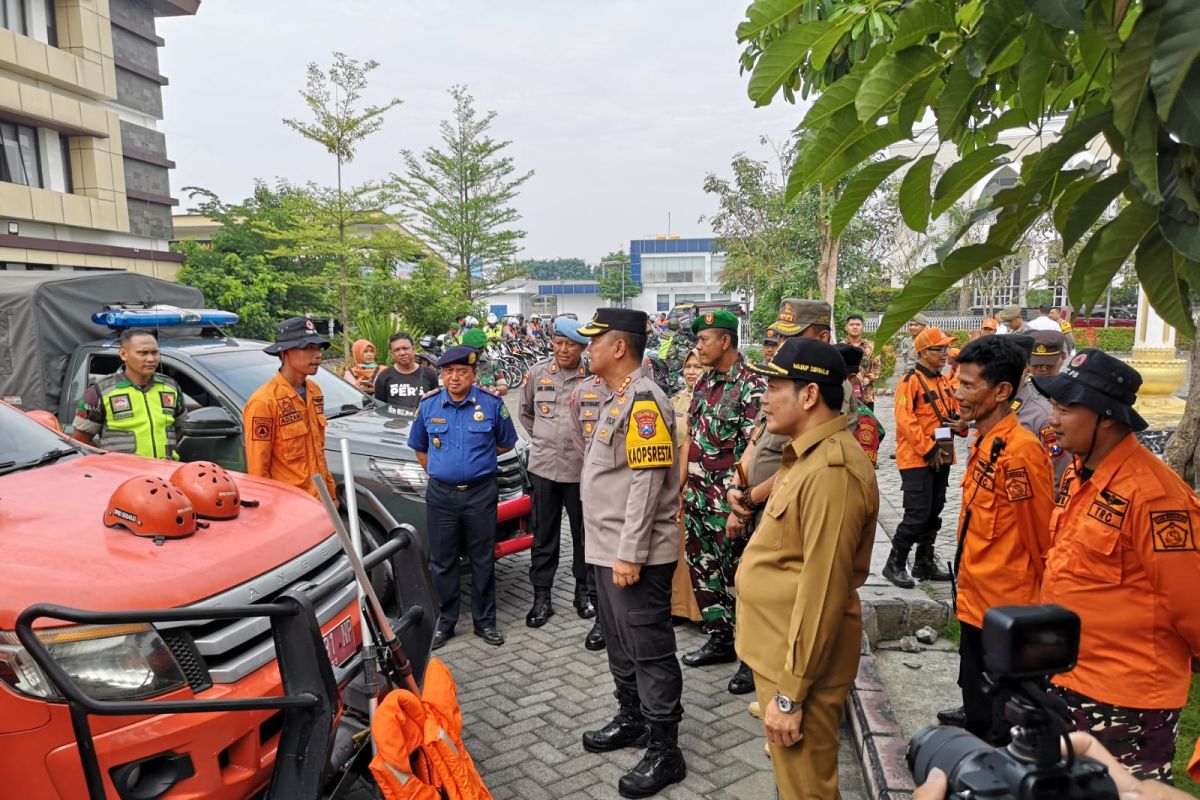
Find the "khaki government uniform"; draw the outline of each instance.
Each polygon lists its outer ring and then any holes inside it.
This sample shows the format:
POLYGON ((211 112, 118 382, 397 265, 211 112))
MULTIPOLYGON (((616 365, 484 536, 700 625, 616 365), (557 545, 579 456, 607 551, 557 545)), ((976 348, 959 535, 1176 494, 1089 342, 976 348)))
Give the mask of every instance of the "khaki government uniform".
MULTIPOLYGON (((692 585, 689 569, 686 560, 684 534, 685 524, 681 519, 679 523, 680 537, 680 557, 672 579, 671 612, 673 616, 685 618, 697 622, 701 620, 701 616, 692 585)), ((684 388, 670 399, 674 409, 675 431, 674 439, 677 451, 682 447, 688 435, 688 412, 691 401, 691 389, 684 388)), ((676 457, 686 458, 686 453, 676 457)))
POLYGON ((780 472, 759 524, 745 550, 737 576, 738 599, 737 654, 753 670, 758 701, 764 709, 777 691, 803 704, 802 741, 791 748, 770 747, 777 784, 783 800, 838 798, 838 751, 842 706, 858 670, 862 631, 861 606, 856 589, 867 580, 879 504, 875 473, 871 462, 848 429, 846 416, 840 416, 795 438, 784 451, 780 472))

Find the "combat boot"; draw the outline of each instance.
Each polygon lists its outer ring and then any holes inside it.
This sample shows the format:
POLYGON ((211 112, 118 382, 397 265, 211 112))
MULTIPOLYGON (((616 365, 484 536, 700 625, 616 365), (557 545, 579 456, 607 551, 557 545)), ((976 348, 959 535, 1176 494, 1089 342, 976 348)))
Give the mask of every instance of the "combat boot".
POLYGON ((527 627, 536 628, 543 626, 554 613, 551 602, 551 590, 547 588, 541 588, 535 587, 533 605, 526 618, 527 627))
POLYGON ((914 564, 912 572, 912 577, 919 580, 924 580, 945 582, 951 579, 950 573, 940 570, 937 563, 932 544, 918 545, 914 559, 914 564))
POLYGON ((899 548, 893 545, 882 573, 883 577, 900 588, 910 589, 915 587, 915 582, 906 569, 908 552, 907 548, 899 548))
POLYGON ((609 752, 626 747, 645 747, 649 739, 649 731, 636 694, 626 694, 616 692, 619 705, 617 715, 606 725, 598 731, 586 731, 582 736, 582 742, 585 750, 596 753, 609 752))
POLYGON ((656 794, 670 785, 680 782, 686 777, 687 770, 683 754, 678 746, 678 723, 651 722, 650 727, 649 744, 643 757, 633 769, 618 780, 618 791, 622 798, 645 798, 656 794))
POLYGON ((576 585, 575 590, 573 603, 579 617, 585 619, 589 619, 596 616, 596 607, 589 595, 585 585, 576 585))
POLYGON ((698 650, 685 654, 681 660, 684 665, 691 667, 722 663, 731 663, 737 660, 732 635, 728 633, 716 633, 711 635, 708 641, 698 650))

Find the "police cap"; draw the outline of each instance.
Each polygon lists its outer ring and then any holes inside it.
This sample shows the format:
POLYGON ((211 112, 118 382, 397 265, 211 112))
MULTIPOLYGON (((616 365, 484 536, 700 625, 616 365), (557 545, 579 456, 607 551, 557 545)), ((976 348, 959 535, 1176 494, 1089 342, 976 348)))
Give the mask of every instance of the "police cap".
POLYGON ((475 368, 479 359, 479 353, 476 348, 466 345, 459 344, 452 347, 445 351, 437 360, 436 365, 438 368, 458 364, 463 364, 475 368))
POLYGON ((781 301, 778 320, 771 326, 784 336, 795 336, 811 325, 831 326, 831 305, 824 301, 787 297, 781 301))
POLYGON ((594 337, 610 331, 619 331, 641 335, 646 335, 648 331, 648 315, 644 312, 630 309, 608 308, 599 308, 595 312, 591 321, 578 328, 578 333, 588 337, 594 337))
POLYGON ((1049 330, 1035 330, 1033 334, 1034 346, 1030 360, 1030 364, 1047 365, 1055 364, 1064 356, 1065 337, 1062 332, 1049 330))

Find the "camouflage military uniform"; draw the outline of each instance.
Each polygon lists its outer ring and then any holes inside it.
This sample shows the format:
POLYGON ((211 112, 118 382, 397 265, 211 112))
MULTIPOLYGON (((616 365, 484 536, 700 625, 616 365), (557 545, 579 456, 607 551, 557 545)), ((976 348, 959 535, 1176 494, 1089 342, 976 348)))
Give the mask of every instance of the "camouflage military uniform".
POLYGON ((1139 779, 1152 780, 1173 784, 1173 761, 1181 716, 1181 709, 1136 709, 1100 702, 1059 686, 1051 686, 1050 691, 1066 702, 1068 709, 1068 729, 1092 733, 1118 761, 1124 765, 1139 779))
POLYGON ((509 389, 509 384, 499 373, 498 365, 487 357, 486 353, 481 353, 481 357, 477 367, 477 382, 483 387, 494 390, 509 389))
POLYGON ((732 589, 740 556, 747 538, 731 539, 724 532, 730 509, 723 496, 752 434, 760 398, 765 389, 762 379, 749 370, 740 354, 728 372, 706 371, 694 386, 689 414, 690 449, 688 456, 685 502, 686 556, 702 618, 701 627, 707 634, 732 635, 735 605, 732 589))

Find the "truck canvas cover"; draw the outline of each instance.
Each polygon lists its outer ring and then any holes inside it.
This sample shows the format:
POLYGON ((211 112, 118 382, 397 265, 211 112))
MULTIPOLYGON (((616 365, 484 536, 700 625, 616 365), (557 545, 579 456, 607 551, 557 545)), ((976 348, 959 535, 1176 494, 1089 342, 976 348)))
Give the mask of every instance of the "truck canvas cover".
POLYGON ((25 410, 43 409, 57 414, 65 371, 71 355, 78 346, 89 341, 112 337, 109 329, 91 322, 92 314, 103 310, 106 304, 132 303, 165 304, 194 308, 204 307, 204 299, 200 290, 160 279, 124 272, 79 272, 40 271, 0 273, 0 398, 25 410))

